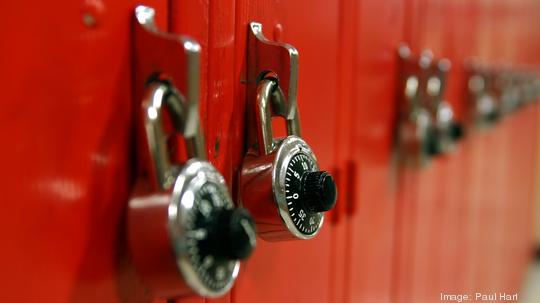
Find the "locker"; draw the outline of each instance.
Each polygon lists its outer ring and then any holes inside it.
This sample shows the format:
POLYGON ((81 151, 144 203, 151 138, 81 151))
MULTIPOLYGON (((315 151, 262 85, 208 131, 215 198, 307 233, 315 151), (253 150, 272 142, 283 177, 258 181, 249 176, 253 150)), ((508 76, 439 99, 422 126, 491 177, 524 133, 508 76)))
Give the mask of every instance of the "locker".
MULTIPOLYGON (((240 110, 235 103, 234 88, 235 83, 231 76, 235 71, 235 30, 234 26, 235 6, 234 1, 220 1, 212 2, 172 0, 167 2, 170 10, 169 17, 169 27, 171 32, 190 36, 201 44, 201 103, 200 108, 202 123, 206 140, 208 159, 222 173, 226 180, 234 200, 236 201, 235 192, 233 188, 233 180, 234 176, 231 167, 237 160, 233 146, 239 146, 238 135, 242 135, 240 121, 234 117, 234 112, 240 110)), ((224 303, 232 302, 230 292, 219 298, 207 299, 195 296, 188 298, 182 297, 175 300, 176 302, 203 303, 201 302, 224 303)), ((241 264, 240 270, 243 271, 245 264, 241 264)))
POLYGON ((393 154, 394 126, 396 113, 395 104, 395 93, 391 88, 396 86, 397 54, 397 45, 402 42, 403 37, 404 17, 403 12, 404 6, 401 1, 357 1, 356 9, 354 40, 355 46, 354 62, 355 72, 352 82, 353 92, 352 99, 354 103, 351 111, 354 116, 350 118, 353 123, 351 138, 352 157, 357 162, 356 181, 352 190, 356 191, 354 203, 356 211, 351 216, 347 226, 350 230, 351 248, 352 252, 349 265, 349 302, 396 302, 392 296, 394 268, 394 259, 398 253, 393 241, 397 230, 394 223, 396 211, 400 206, 395 198, 399 193, 397 188, 393 154))
MULTIPOLYGON (((3 227, 2 272, 0 278, 2 286, 2 301, 94 302, 99 301, 118 302, 122 299, 147 297, 140 282, 128 265, 122 219, 131 183, 131 160, 130 135, 131 130, 130 45, 131 4, 124 2, 109 3, 60 1, 53 6, 45 2, 36 2, 23 9, 19 3, 2 3, 1 7, 5 15, 3 31, 6 43, 1 46, 2 86, 5 93, 2 99, 2 124, 0 135, 3 145, 1 164, 10 173, 0 176, 3 227), (86 20, 87 13, 93 16, 93 22, 86 20), (30 90, 33 97, 26 98, 30 90)), ((163 10, 157 22, 162 26, 167 24, 167 7, 156 1, 148 1, 163 10)))
MULTIPOLYGON (((234 83, 235 87, 235 100, 243 105, 246 96, 245 87, 240 81, 246 58, 246 31, 248 22, 257 21, 263 25, 263 32, 266 37, 293 45, 299 53, 298 100, 303 136, 316 151, 321 168, 333 169, 332 164, 336 156, 336 147, 326 141, 336 132, 336 106, 334 100, 337 93, 337 78, 334 60, 320 61, 320 57, 337 58, 338 51, 337 30, 338 3, 316 2, 295 2, 261 1, 237 1, 236 24, 236 45, 234 83)), ((257 249, 247 264, 232 293, 235 302, 268 302, 285 301, 308 302, 329 302, 330 292, 328 286, 331 282, 330 273, 332 265, 330 257, 333 248, 331 240, 332 226, 329 219, 315 239, 307 241, 296 241, 273 242, 259 241, 257 249)), ((242 119, 243 112, 235 112, 236 119, 242 119)))
MULTIPOLYGON (((413 245, 411 249, 413 257, 408 260, 411 264, 409 277, 411 285, 408 300, 415 301, 429 301, 439 299, 440 291, 450 291, 454 281, 444 279, 453 277, 450 271, 456 267, 458 252, 454 250, 457 244, 451 234, 457 230, 453 220, 459 220, 455 216, 455 210, 451 208, 462 200, 459 193, 453 194, 456 189, 455 184, 459 177, 455 167, 457 163, 455 154, 462 152, 460 144, 451 152, 434 159, 430 165, 417 172, 413 172, 415 181, 416 193, 408 203, 414 208, 415 213, 411 222, 413 245), (443 233, 450 237, 442 237, 443 233)), ((456 120, 462 123, 459 108, 460 95, 455 93, 457 81, 462 80, 454 76, 460 71, 462 58, 455 56, 451 48, 456 24, 452 22, 453 13, 452 6, 455 2, 410 1, 407 10, 409 16, 407 29, 405 36, 413 51, 420 52, 429 49, 436 57, 449 59, 452 65, 450 70, 444 98, 451 106, 456 116, 456 120)), ((464 13, 461 9, 457 14, 464 13)))

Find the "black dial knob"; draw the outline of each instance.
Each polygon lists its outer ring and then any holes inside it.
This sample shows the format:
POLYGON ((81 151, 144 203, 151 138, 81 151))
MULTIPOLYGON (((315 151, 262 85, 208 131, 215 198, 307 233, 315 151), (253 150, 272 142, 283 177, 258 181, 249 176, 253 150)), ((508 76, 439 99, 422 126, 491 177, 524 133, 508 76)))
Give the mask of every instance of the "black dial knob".
POLYGON ((231 245, 228 241, 231 230, 235 230, 235 218, 241 217, 234 208, 226 187, 219 183, 211 181, 207 181, 199 187, 194 189, 194 199, 185 210, 182 227, 184 240, 178 248, 182 253, 186 253, 192 268, 203 286, 214 292, 219 292, 230 286, 235 277, 235 273, 239 265, 237 255, 231 252, 231 245))
POLYGON ((462 138, 464 135, 464 130, 463 126, 459 123, 453 122, 450 129, 451 136, 454 140, 458 140, 462 138))
POLYGON ((233 209, 224 209, 219 211, 214 229, 216 235, 213 240, 215 245, 216 253, 217 254, 229 259, 245 259, 250 256, 256 244, 256 235, 255 226, 252 218, 248 211, 242 208, 237 208, 233 209))
POLYGON ((441 148, 436 131, 434 128, 429 128, 424 139, 425 140, 423 148, 424 148, 424 153, 425 153, 430 156, 435 156, 440 154, 441 152, 441 148))
POLYGON ((336 202, 337 191, 335 182, 331 175, 327 172, 323 171, 318 171, 314 172, 305 172, 302 177, 302 182, 303 192, 302 199, 307 210, 313 213, 327 211, 333 208, 336 202))

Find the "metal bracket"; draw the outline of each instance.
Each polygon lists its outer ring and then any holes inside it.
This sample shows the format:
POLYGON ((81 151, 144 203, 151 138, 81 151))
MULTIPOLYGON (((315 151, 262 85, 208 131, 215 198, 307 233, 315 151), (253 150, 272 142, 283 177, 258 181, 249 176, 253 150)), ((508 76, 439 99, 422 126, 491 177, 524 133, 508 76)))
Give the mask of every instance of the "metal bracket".
POLYGON ((268 72, 274 72, 279 78, 279 84, 283 89, 283 93, 287 103, 286 112, 276 114, 284 116, 287 120, 294 119, 297 114, 297 90, 298 68, 298 51, 292 46, 288 44, 269 40, 263 35, 262 28, 262 24, 252 21, 249 25, 247 52, 247 79, 248 85, 253 85, 253 91, 255 91, 259 78, 264 74, 268 72))
POLYGON ((430 52, 425 52, 418 56, 413 56, 409 47, 405 45, 401 45, 398 50, 399 64, 399 69, 398 90, 397 94, 399 105, 398 138, 398 150, 403 162, 412 166, 422 166, 427 164, 433 155, 433 117, 428 109, 428 84, 430 76, 429 70, 433 61, 433 57, 430 52))
POLYGON ((184 119, 182 124, 178 126, 186 140, 197 138, 192 146, 188 146, 189 152, 206 157, 204 141, 200 135, 199 110, 200 62, 200 45, 194 40, 188 37, 159 31, 155 23, 155 10, 150 7, 140 5, 135 8, 133 48, 134 52, 134 83, 135 99, 140 100, 144 97, 146 88, 152 80, 167 80, 172 82, 184 96, 185 102, 181 102, 184 119))

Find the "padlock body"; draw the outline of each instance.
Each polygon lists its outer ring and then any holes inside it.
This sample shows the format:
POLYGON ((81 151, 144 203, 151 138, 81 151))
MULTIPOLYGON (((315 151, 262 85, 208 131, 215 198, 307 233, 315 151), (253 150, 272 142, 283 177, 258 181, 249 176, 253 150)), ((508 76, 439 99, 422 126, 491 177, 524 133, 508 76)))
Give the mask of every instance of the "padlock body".
POLYGON ((172 197, 167 193, 138 194, 147 191, 139 189, 143 186, 137 186, 136 190, 129 201, 127 223, 128 246, 131 254, 132 260, 138 274, 154 295, 162 298, 181 296, 194 293, 192 289, 188 286, 180 273, 173 248, 172 248, 169 228, 169 207, 172 197))
POLYGON ((192 294, 196 294, 207 297, 217 297, 230 290, 239 272, 240 261, 236 259, 222 258, 215 255, 213 251, 204 251, 198 241, 205 241, 207 235, 212 232, 208 221, 215 212, 234 208, 223 178, 215 168, 208 162, 192 159, 183 165, 171 190, 157 192, 155 188, 144 188, 149 182, 140 181, 128 205, 127 222, 128 245, 136 271, 155 296, 165 298, 177 297, 192 294), (217 278, 214 271, 210 272, 210 268, 220 266, 223 278, 217 278), (212 264, 202 264, 208 255, 212 257, 212 264), (219 200, 206 195, 202 196, 201 192, 212 193, 213 197, 223 197, 219 200), (203 207, 205 209, 206 219, 201 219, 203 207), (202 231, 204 235, 201 239, 196 238, 202 231))
POLYGON ((239 188, 241 206, 249 210, 253 217, 257 228, 258 235, 268 241, 277 241, 299 239, 308 239, 314 237, 322 226, 324 215, 321 213, 317 215, 318 222, 314 233, 305 234, 295 227, 288 213, 285 198, 283 180, 288 161, 298 153, 306 154, 313 158, 315 164, 314 169, 318 170, 315 157, 306 142, 295 136, 290 136, 277 142, 276 147, 270 154, 260 155, 257 150, 253 149, 246 154, 240 176, 239 188))
POLYGON ((433 127, 431 117, 427 111, 422 109, 417 112, 412 114, 404 119, 400 122, 399 133, 400 156, 405 165, 412 167, 421 167, 428 164, 430 161, 431 155, 430 150, 434 139, 430 132, 433 131, 433 127))
POLYGON ((497 98, 491 94, 487 93, 483 93, 478 96, 471 97, 472 102, 470 106, 470 119, 473 124, 477 127, 481 129, 485 129, 489 128, 495 124, 499 120, 500 116, 500 107, 497 98))
POLYGON ((293 239, 294 237, 284 225, 279 213, 273 192, 272 181, 276 151, 269 154, 260 156, 253 149, 247 153, 244 159, 240 180, 240 188, 241 206, 247 209, 253 216, 257 229, 258 235, 264 239, 270 241, 275 241, 293 239))

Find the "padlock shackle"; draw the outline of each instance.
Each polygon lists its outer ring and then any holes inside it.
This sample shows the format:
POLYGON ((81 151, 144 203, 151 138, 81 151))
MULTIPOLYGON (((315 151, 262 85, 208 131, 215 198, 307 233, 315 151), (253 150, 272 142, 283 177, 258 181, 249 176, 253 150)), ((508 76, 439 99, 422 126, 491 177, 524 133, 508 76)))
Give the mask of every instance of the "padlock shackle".
POLYGON ((197 158, 201 160, 206 160, 206 154, 204 138, 201 133, 198 116, 194 119, 189 119, 193 113, 189 110, 188 105, 180 94, 170 83, 160 82, 155 82, 150 84, 142 103, 142 113, 149 152, 151 165, 150 174, 157 183, 163 189, 169 189, 173 184, 180 165, 173 165, 173 159, 169 153, 167 142, 168 136, 164 130, 162 118, 165 107, 169 110, 165 113, 169 114, 175 130, 175 134, 181 134, 185 140, 188 158, 197 158), (186 132, 185 121, 195 121, 196 125, 191 125, 189 128, 194 131, 186 132))
POLYGON ((254 21, 249 23, 249 30, 247 48, 247 81, 252 84, 256 84, 260 74, 270 70, 281 78, 279 83, 283 94, 290 105, 287 114, 287 119, 295 119, 297 106, 298 61, 299 55, 297 49, 293 46, 286 43, 270 40, 263 35, 263 24, 254 21))
POLYGON ((287 132, 289 136, 293 135, 301 137, 298 109, 295 110, 294 115, 289 115, 290 111, 290 105, 287 100, 282 91, 275 76, 269 76, 263 78, 258 84, 257 88, 256 107, 256 122, 259 127, 257 135, 258 148, 261 155, 269 155, 275 148, 272 125, 272 116, 281 116, 286 120, 287 128, 287 132))
POLYGON ((201 47, 195 40, 187 36, 167 32, 158 28, 155 19, 156 12, 153 8, 139 4, 135 9, 133 39, 133 78, 134 96, 138 102, 142 100, 141 113, 137 115, 141 133, 147 139, 144 144, 148 150, 141 154, 141 161, 145 161, 142 170, 147 170, 157 187, 168 189, 172 183, 170 175, 175 173, 177 166, 172 164, 173 159, 169 153, 166 142, 166 137, 161 119, 162 111, 162 106, 166 106, 169 115, 174 124, 175 135, 182 135, 186 142, 187 154, 191 157, 196 157, 202 160, 206 158, 204 139, 201 135, 199 117, 200 61, 201 47))
MULTIPOLYGON (((199 115, 197 111, 193 112, 193 107, 187 104, 186 99, 172 86, 168 86, 171 91, 167 96, 166 103, 169 113, 172 113, 171 118, 175 124, 174 126, 177 132, 181 134, 185 140, 186 147, 188 158, 196 158, 200 160, 207 160, 204 137, 201 131, 199 115), (195 116, 195 118, 189 117, 191 116, 195 116)), ((194 108, 198 109, 198 106, 194 108)))

